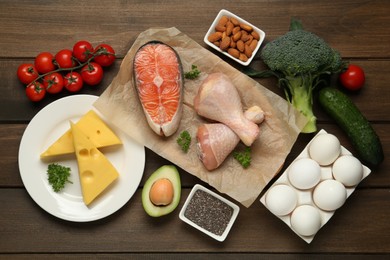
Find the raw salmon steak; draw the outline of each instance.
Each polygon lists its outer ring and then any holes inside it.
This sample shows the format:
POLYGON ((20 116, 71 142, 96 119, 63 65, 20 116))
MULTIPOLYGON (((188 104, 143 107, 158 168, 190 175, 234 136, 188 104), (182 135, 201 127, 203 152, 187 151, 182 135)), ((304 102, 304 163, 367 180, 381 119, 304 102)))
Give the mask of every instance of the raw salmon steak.
POLYGON ((176 132, 182 116, 182 102, 184 89, 183 88, 184 80, 180 58, 173 48, 161 42, 155 41, 147 43, 139 48, 135 55, 133 67, 135 84, 142 107, 148 123, 152 130, 161 136, 169 136, 176 132))

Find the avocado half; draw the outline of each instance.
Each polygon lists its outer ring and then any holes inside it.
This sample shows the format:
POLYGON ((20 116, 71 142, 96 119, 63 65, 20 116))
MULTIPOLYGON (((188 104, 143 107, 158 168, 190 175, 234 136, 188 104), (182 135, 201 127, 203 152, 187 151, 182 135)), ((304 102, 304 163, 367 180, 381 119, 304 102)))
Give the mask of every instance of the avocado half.
POLYGON ((181 193, 181 185, 180 176, 175 166, 171 165, 164 165, 158 169, 153 173, 151 175, 146 182, 142 191, 142 203, 143 207, 147 214, 153 217, 158 217, 169 214, 176 208, 180 201, 181 193), (164 179, 164 178, 169 180, 173 186, 173 199, 171 203, 167 205, 163 206, 157 206, 153 204, 150 198, 150 191, 153 185, 156 181, 160 179, 164 179))

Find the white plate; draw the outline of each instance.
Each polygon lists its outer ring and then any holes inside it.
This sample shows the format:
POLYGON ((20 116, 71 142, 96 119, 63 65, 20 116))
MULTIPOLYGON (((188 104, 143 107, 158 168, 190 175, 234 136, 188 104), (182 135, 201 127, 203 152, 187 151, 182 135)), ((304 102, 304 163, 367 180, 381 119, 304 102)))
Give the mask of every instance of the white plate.
POLYGON ((70 156, 55 162, 71 168, 71 180, 73 184, 68 183, 62 191, 57 193, 53 191, 47 179, 47 169, 49 162, 45 162, 40 159, 40 154, 70 127, 69 120, 75 122, 88 111, 92 109, 104 119, 101 114, 92 107, 98 97, 89 95, 73 95, 58 100, 48 105, 36 114, 25 130, 19 148, 19 168, 21 177, 25 187, 32 198, 39 206, 49 213, 61 219, 78 222, 86 222, 101 219, 117 211, 128 202, 135 192, 142 178, 145 164, 145 148, 133 140, 115 126, 108 124, 121 140, 123 145, 114 149, 105 149, 104 153, 119 172, 119 178, 88 207, 83 202, 80 184, 76 157, 70 156))

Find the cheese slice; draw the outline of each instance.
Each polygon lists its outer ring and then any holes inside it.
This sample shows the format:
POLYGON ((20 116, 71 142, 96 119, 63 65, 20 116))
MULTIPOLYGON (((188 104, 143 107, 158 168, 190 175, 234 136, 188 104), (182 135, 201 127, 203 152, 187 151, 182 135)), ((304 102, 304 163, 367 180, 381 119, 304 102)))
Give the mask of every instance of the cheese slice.
MULTIPOLYGON (((83 116, 76 124, 86 135, 92 142, 95 146, 99 148, 108 146, 121 144, 120 140, 114 133, 100 118, 93 110, 91 110, 83 116)), ((45 151, 40 155, 42 159, 43 158, 74 153, 74 149, 72 135, 72 131, 69 129, 60 137, 45 151)))
POLYGON ((119 175, 117 171, 110 161, 97 148, 86 135, 82 132, 81 128, 71 122, 71 128, 74 146, 78 164, 80 184, 81 185, 84 203, 88 205, 93 201, 112 183, 117 179, 119 175))

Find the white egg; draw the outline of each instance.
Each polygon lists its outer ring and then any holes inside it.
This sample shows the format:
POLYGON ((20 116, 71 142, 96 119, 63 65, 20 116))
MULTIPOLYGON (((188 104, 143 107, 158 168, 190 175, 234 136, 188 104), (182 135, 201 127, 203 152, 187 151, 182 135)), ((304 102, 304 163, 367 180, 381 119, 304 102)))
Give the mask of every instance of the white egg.
POLYGON ((292 163, 288 171, 288 176, 289 180, 293 186, 299 189, 309 189, 313 187, 320 181, 321 177, 321 168, 317 162, 309 158, 304 158, 296 160, 292 163))
POLYGON ((338 158, 334 163, 332 167, 332 169, 333 177, 338 181, 339 181, 346 186, 349 187, 357 185, 362 179, 363 177, 363 167, 361 163, 356 157, 348 155, 346 155, 338 158))
POLYGON ((328 179, 323 181, 317 185, 313 192, 313 200, 316 205, 321 209, 327 211, 333 211, 341 207, 344 203, 347 197, 347 193, 346 189, 343 184, 338 181, 332 179, 328 179))
POLYGON ((297 204, 297 195, 295 190, 291 187, 287 185, 283 184, 279 184, 272 187, 267 193, 265 198, 265 202, 269 210, 274 214, 278 216, 283 216, 289 214, 293 211, 297 204))
POLYGON ((312 159, 316 161, 322 166, 330 165, 332 163, 337 159, 341 152, 341 146, 339 141, 337 137, 331 134, 325 133, 316 136, 312 141, 309 147, 309 154, 312 159))
POLYGON ((301 205, 294 210, 291 216, 291 225, 294 230, 299 234, 303 236, 311 236, 315 234, 321 227, 321 217, 320 213, 318 209, 310 205, 301 205))

